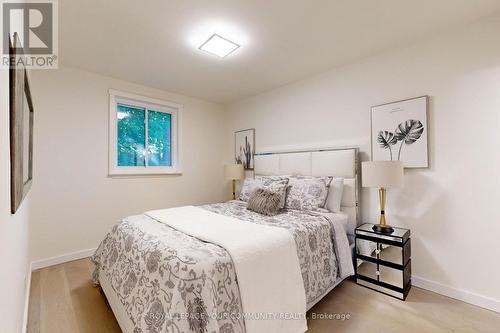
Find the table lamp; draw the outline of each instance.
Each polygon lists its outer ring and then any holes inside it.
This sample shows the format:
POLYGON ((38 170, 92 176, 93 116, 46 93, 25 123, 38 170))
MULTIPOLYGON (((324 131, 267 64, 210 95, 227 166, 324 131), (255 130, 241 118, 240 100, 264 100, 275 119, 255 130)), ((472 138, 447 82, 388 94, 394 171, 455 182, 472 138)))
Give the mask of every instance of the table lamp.
POLYGON ((232 182, 232 186, 233 200, 237 199, 236 198, 236 180, 239 180, 244 178, 244 169, 242 164, 227 164, 229 165, 225 165, 225 179, 227 180, 231 180, 232 182))
POLYGON ((386 192, 386 188, 397 188, 403 186, 403 172, 404 168, 402 161, 370 161, 366 162, 362 162, 362 187, 372 187, 379 188, 380 212, 380 223, 373 226, 373 230, 380 233, 389 234, 393 232, 393 228, 386 224, 385 213, 386 192))

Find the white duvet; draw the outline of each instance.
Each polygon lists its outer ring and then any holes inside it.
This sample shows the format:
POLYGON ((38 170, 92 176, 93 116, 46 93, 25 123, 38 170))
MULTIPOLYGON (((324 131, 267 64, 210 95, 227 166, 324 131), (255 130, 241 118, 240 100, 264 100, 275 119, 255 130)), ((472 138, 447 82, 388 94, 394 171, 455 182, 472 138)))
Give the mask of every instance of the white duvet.
POLYGON ((201 208, 190 206, 150 211, 145 214, 182 232, 197 238, 223 247, 230 255, 235 267, 245 320, 246 333, 272 333, 276 332, 301 333, 307 331, 306 316, 306 297, 294 238, 290 232, 282 228, 258 224, 210 212, 201 208))

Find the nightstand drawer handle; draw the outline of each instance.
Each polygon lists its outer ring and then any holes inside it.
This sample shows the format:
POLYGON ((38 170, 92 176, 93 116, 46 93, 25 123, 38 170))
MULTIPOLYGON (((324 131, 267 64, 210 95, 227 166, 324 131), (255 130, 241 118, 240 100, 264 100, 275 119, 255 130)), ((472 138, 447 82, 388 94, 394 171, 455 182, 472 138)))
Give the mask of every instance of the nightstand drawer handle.
POLYGON ((375 272, 378 277, 380 275, 380 271, 376 270, 378 271, 375 272))

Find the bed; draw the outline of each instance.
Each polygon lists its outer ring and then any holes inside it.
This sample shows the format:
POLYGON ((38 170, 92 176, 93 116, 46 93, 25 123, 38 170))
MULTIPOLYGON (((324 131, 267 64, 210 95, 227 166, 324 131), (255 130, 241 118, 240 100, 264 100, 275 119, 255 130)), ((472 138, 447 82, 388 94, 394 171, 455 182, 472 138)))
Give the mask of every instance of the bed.
POLYGON ((123 219, 105 238, 92 258, 96 266, 93 279, 103 290, 122 330, 126 332, 250 332, 305 332, 305 310, 309 309, 344 279, 354 273, 351 254, 352 246, 349 241, 357 222, 358 190, 356 149, 332 149, 332 150, 289 152, 268 152, 255 155, 255 174, 267 176, 280 175, 334 176, 344 178, 340 212, 324 212, 288 210, 274 216, 265 216, 248 210, 245 202, 235 200, 224 203, 149 212, 123 219), (263 307, 258 319, 247 315, 257 313, 255 305, 263 307), (217 239, 226 229, 237 228, 217 239))

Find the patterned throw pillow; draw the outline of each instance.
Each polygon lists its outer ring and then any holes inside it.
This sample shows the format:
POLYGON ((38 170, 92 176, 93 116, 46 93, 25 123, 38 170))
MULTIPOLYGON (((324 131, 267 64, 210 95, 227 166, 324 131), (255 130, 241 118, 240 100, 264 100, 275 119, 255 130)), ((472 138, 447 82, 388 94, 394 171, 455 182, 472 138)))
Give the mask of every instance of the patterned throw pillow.
POLYGON ((258 213, 270 216, 276 215, 279 211, 281 207, 280 206, 282 195, 271 191, 259 188, 252 193, 248 201, 247 209, 258 213))
POLYGON ((290 178, 288 192, 287 194, 285 208, 297 210, 322 211, 326 211, 325 206, 327 201, 329 186, 333 178, 334 177, 322 177, 300 176, 294 176, 290 178))
POLYGON ((256 189, 261 188, 273 192, 277 193, 281 195, 280 208, 284 208, 285 204, 286 191, 289 178, 273 177, 274 178, 266 177, 262 177, 258 176, 255 178, 246 178, 244 181, 243 186, 240 193, 239 200, 247 202, 252 194, 256 189))

